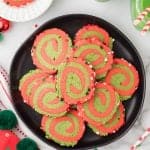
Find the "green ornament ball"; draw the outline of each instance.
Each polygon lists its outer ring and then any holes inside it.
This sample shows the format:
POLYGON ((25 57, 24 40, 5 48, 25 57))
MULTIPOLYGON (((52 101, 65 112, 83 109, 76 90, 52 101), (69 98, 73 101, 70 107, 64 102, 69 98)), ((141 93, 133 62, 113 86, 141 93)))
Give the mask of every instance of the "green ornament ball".
POLYGON ((16 128, 17 123, 17 119, 14 113, 10 110, 4 110, 0 112, 0 129, 3 130, 9 130, 14 128, 15 126, 16 128))
POLYGON ((21 140, 17 145, 17 150, 38 150, 38 146, 37 145, 32 139, 28 138, 25 138, 21 140))

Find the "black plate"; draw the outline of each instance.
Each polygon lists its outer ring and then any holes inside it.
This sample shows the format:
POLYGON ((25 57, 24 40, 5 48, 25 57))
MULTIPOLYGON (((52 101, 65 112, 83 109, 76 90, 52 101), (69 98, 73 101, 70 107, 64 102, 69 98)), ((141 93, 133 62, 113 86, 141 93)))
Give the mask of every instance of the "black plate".
POLYGON ((116 140, 121 137, 132 127, 140 113, 143 104, 145 92, 145 74, 144 70, 143 63, 139 54, 136 49, 123 33, 122 33, 115 27, 109 23, 99 18, 93 16, 80 14, 72 14, 70 15, 62 16, 55 19, 49 21, 42 26, 27 39, 24 43, 19 49, 13 60, 10 72, 10 80, 11 84, 10 88, 15 108, 20 117, 25 123, 32 131, 38 137, 49 145, 58 149, 85 149, 108 144, 116 140), (83 26, 89 24, 96 24, 102 27, 108 31, 111 36, 115 39, 115 41, 113 49, 116 57, 122 57, 134 64, 138 71, 140 76, 140 84, 138 89, 134 95, 131 100, 124 102, 126 117, 126 122, 124 126, 120 130, 114 134, 110 135, 106 137, 101 137, 96 135, 88 128, 87 128, 83 138, 80 141, 75 147, 71 148, 62 147, 55 143, 51 141, 46 139, 44 135, 44 132, 40 130, 40 126, 41 116, 28 106, 24 104, 18 88, 19 79, 27 72, 31 69, 35 68, 32 62, 30 51, 34 40, 37 34, 38 34, 44 30, 49 28, 56 27, 60 28, 68 33, 72 39, 73 39, 76 32, 83 26))

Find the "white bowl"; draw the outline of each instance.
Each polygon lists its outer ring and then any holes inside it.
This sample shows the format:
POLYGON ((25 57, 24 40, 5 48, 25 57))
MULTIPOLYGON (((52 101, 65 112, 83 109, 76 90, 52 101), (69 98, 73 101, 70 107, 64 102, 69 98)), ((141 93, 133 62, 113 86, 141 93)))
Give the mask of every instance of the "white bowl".
POLYGON ((31 20, 36 18, 45 12, 49 7, 52 3, 53 0, 36 0, 31 3, 28 4, 20 7, 10 6, 6 4, 3 0, 0 0, 0 16, 11 21, 18 22, 23 22, 31 20))

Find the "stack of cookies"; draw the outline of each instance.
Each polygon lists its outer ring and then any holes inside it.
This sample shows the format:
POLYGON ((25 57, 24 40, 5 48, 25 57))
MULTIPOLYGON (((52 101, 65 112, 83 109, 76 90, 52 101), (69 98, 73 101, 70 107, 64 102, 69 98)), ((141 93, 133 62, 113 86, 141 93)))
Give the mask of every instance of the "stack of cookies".
POLYGON ((125 124, 125 109, 122 101, 130 99, 138 87, 139 83, 139 76, 135 67, 125 59, 121 58, 115 58, 112 50, 114 39, 102 28, 94 24, 90 24, 82 27, 76 34, 74 40, 72 41, 68 34, 61 30, 62 29, 54 28, 48 29, 36 36, 31 52, 33 63, 37 69, 28 71, 20 80, 19 89, 23 98, 25 103, 29 105, 36 111, 43 116, 41 123, 41 129, 45 132, 46 138, 50 139, 63 146, 75 146, 82 137, 87 126, 91 128, 93 132, 101 136, 107 136, 116 132, 125 124))

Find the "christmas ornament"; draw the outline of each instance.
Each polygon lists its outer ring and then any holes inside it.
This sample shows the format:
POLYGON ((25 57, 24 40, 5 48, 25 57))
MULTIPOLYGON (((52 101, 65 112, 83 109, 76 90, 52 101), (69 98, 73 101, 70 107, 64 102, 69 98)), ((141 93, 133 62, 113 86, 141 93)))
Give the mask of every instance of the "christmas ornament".
POLYGON ((10 26, 10 22, 7 20, 1 17, 0 18, 0 32, 3 32, 8 30, 10 26))
POLYGON ((25 138, 21 140, 16 136, 18 135, 16 135, 10 130, 17 126, 17 119, 14 113, 10 110, 2 110, 4 111, 0 111, 0 140, 1 138, 0 143, 0 150, 38 150, 38 146, 37 145, 33 140, 29 138, 25 138))

